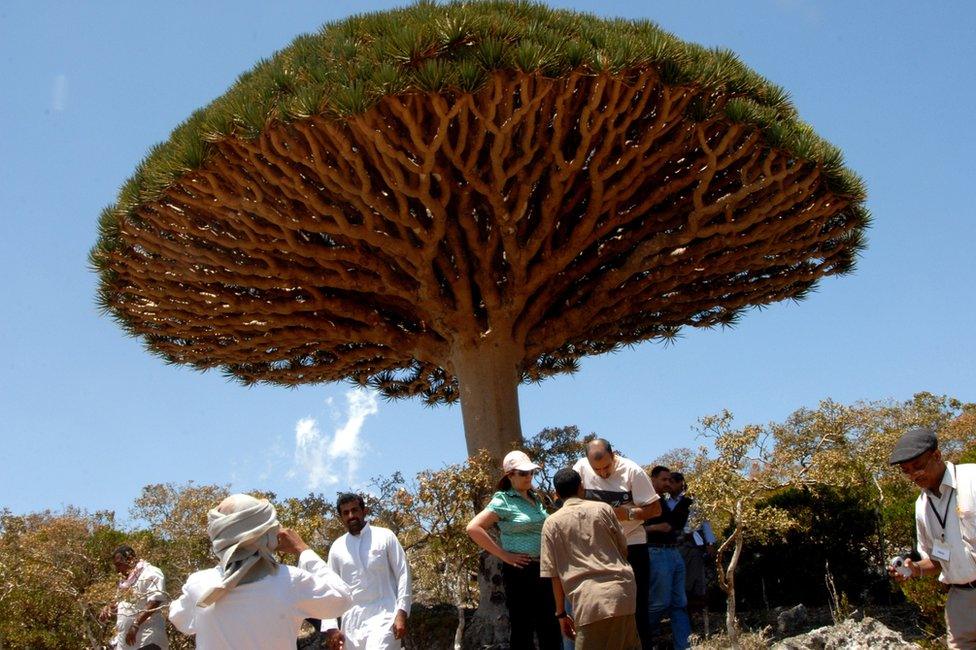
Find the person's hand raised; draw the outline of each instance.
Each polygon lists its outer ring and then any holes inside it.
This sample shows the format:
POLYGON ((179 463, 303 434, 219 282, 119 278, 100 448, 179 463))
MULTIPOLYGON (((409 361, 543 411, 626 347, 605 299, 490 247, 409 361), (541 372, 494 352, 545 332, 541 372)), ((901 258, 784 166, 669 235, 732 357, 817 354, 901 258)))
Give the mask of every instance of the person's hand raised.
POLYGON ((277 551, 281 553, 298 555, 309 548, 298 533, 291 529, 287 528, 282 528, 278 533, 278 544, 277 551))

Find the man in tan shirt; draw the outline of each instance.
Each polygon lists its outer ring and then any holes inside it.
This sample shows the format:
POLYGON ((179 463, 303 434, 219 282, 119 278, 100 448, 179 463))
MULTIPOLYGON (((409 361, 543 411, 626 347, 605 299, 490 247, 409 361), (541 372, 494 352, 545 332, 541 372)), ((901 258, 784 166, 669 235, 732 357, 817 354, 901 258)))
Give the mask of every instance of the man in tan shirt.
POLYGON ((542 530, 541 566, 540 575, 551 578, 562 634, 575 641, 575 650, 639 650, 641 646, 634 616, 636 608, 636 585, 633 571, 627 560, 627 541, 612 508, 605 503, 581 499, 585 494, 580 475, 570 467, 558 471, 553 480, 557 494, 565 501, 563 507, 547 519, 542 530), (561 608, 567 596, 571 605, 572 617, 561 608))

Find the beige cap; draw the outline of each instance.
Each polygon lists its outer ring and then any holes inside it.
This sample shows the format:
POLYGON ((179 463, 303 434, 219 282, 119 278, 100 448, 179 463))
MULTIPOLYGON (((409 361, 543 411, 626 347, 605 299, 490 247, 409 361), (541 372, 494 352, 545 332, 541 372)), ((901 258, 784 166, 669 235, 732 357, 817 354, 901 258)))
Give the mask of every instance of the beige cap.
POLYGON ((524 471, 537 470, 542 468, 537 464, 533 463, 525 452, 517 450, 507 453, 504 458, 502 466, 504 473, 508 474, 513 471, 519 470, 524 471))

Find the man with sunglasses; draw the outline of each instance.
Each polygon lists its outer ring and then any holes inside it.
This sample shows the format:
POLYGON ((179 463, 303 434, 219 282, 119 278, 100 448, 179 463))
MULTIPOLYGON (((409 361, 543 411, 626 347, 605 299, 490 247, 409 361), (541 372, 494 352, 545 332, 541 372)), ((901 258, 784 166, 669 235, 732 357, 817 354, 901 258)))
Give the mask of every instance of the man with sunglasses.
POLYGON ((889 566, 889 573, 898 581, 925 575, 938 575, 941 582, 950 586, 945 611, 948 647, 976 649, 976 464, 957 465, 943 461, 934 429, 924 427, 910 430, 903 435, 890 454, 889 463, 896 466, 922 490, 915 504, 915 517, 920 561, 907 560, 903 563, 912 573, 905 577, 889 566))

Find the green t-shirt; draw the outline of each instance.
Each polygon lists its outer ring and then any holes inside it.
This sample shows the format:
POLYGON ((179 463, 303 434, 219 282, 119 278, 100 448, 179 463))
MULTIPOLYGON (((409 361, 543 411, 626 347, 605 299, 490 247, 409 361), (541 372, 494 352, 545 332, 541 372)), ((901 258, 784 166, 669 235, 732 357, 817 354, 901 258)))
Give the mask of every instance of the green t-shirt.
POLYGON ((534 557, 539 557, 541 552, 541 532, 547 514, 542 504, 539 500, 534 503, 525 499, 515 490, 496 491, 487 507, 499 517, 498 527, 501 533, 501 546, 504 550, 515 553, 524 553, 534 557))

